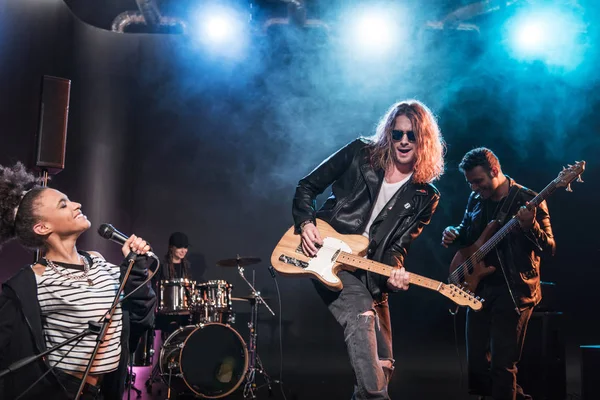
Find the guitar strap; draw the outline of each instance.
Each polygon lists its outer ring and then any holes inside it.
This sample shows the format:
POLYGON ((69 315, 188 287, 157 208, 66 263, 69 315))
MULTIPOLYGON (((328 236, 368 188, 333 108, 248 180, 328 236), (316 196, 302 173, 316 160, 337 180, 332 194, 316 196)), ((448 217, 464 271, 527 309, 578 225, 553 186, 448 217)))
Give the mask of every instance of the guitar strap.
MULTIPOLYGON (((495 219, 503 226, 506 222, 506 217, 512 218, 509 212, 519 190, 518 186, 515 184, 513 184, 510 189, 508 194, 502 206, 495 219)), ((521 313, 509 281, 509 278, 502 261, 501 254, 496 246, 494 249, 499 262, 499 266, 505 281, 507 285, 508 291, 515 306, 515 310, 518 315, 522 314, 521 313)))
POLYGON ((503 226, 506 222, 507 217, 512 218, 512 215, 509 215, 509 212, 513 204, 519 189, 517 185, 513 184, 510 189, 508 194, 504 201, 502 206, 498 213, 494 219, 498 221, 503 226))

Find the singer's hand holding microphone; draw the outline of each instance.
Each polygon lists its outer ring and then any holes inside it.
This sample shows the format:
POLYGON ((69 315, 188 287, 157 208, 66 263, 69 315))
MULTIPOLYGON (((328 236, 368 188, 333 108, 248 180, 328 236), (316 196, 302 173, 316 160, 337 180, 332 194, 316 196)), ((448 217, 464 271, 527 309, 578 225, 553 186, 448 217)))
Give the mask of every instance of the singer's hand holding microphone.
POLYGON ((122 252, 125 258, 132 252, 138 255, 144 255, 150 251, 150 247, 145 240, 133 234, 125 241, 122 247, 122 252))
POLYGON ((133 255, 147 255, 153 257, 154 256, 148 243, 143 239, 135 235, 127 236, 116 229, 110 224, 103 224, 99 227, 98 232, 103 238, 108 239, 114 242, 122 245, 122 252, 125 258, 133 255))

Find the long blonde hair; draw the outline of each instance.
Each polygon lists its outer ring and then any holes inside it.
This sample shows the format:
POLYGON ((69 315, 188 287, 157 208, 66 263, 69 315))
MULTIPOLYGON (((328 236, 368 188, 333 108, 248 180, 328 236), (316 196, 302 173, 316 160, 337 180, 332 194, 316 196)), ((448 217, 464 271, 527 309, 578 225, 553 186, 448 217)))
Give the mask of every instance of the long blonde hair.
POLYGON ((370 156, 371 162, 375 168, 387 169, 394 161, 394 155, 395 151, 391 134, 398 116, 405 115, 411 122, 416 138, 416 159, 412 180, 417 183, 429 183, 439 178, 444 173, 444 157, 446 146, 435 117, 429 108, 418 100, 411 99, 398 102, 393 105, 381 119, 378 124, 374 135, 371 139, 375 142, 370 156))

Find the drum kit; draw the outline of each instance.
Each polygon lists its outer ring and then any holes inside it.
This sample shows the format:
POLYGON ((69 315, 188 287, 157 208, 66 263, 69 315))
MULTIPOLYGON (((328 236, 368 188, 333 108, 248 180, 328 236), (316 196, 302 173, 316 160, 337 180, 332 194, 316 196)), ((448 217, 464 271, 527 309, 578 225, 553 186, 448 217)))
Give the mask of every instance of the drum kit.
MULTIPOLYGON (((252 257, 238 257, 218 261, 216 266, 227 267, 237 267, 240 274, 251 290, 251 295, 237 298, 232 297, 233 285, 223 280, 213 280, 201 283, 184 279, 164 280, 159 282, 158 293, 159 298, 156 317, 156 328, 163 331, 163 343, 158 353, 159 358, 145 387, 151 392, 153 383, 161 379, 168 387, 167 397, 185 395, 213 399, 225 397, 231 394, 245 382, 243 390, 243 398, 256 398, 257 387, 255 383, 256 372, 261 373, 267 386, 271 387, 272 380, 265 372, 257 352, 257 337, 258 309, 260 304, 264 305, 272 315, 275 315, 264 299, 244 275, 244 267, 260 263, 260 258, 252 257), (233 309, 233 300, 248 302, 251 306, 251 317, 248 325, 250 333, 247 343, 231 325, 235 323, 235 315, 233 309)), ((137 366, 151 366, 153 362, 154 329, 150 329, 142 339, 132 357, 132 365, 137 366)))

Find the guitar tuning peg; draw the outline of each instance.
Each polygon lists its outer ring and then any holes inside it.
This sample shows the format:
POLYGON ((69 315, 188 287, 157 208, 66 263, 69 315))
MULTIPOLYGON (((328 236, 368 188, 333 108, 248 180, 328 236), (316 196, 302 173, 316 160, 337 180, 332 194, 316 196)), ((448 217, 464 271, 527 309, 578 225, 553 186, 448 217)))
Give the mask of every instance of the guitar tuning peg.
POLYGON ((480 296, 476 296, 476 300, 481 300, 480 296))
POLYGON ((571 189, 571 184, 569 183, 566 187, 565 191, 566 190, 568 192, 573 192, 572 187, 571 189))
POLYGON ((486 302, 484 301, 486 300, 482 298, 480 301, 482 303, 486 302))
POLYGON ((571 164, 567 164, 569 168, 572 168, 572 165, 571 164))
POLYGON ((566 167, 563 166, 562 169, 563 171, 566 170, 566 167))
POLYGON ((576 181, 580 183, 584 183, 583 178, 582 180, 581 175, 579 175, 576 181))

